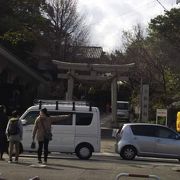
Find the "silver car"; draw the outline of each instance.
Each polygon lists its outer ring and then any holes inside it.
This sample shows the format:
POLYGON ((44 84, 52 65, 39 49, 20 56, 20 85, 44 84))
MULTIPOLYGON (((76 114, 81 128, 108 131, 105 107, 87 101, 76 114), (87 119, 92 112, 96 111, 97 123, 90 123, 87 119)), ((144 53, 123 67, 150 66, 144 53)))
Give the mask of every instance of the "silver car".
POLYGON ((128 123, 130 124, 125 124, 122 128, 122 129, 117 132, 116 137, 117 141, 115 145, 115 150, 122 158, 127 160, 131 160, 135 158, 135 156, 159 157, 168 158, 176 158, 180 161, 180 137, 178 133, 177 133, 173 130, 165 126, 153 124, 139 123, 128 123))

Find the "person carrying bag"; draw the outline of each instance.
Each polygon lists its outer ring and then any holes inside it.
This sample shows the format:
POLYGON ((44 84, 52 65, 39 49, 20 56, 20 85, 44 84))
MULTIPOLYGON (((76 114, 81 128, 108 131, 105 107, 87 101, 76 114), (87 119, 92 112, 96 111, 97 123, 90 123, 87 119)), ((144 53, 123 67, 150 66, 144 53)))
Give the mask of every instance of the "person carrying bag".
POLYGON ((61 120, 63 120, 69 116, 70 115, 64 115, 49 117, 48 113, 46 108, 44 108, 40 110, 40 114, 39 115, 35 121, 32 137, 34 143, 35 137, 35 135, 38 142, 38 162, 41 163, 42 163, 42 161, 41 159, 43 147, 44 147, 44 164, 48 163, 47 162, 48 154, 48 149, 49 141, 51 141, 52 140, 51 125, 54 122, 61 120))
POLYGON ((49 131, 47 130, 46 129, 43 122, 41 121, 42 126, 44 131, 44 138, 50 141, 52 140, 52 134, 50 130, 49 131))
POLYGON ((6 129, 6 133, 9 143, 9 161, 7 162, 11 163, 12 162, 12 158, 14 146, 15 146, 15 163, 18 163, 19 155, 20 151, 19 147, 20 149, 20 141, 22 140, 23 132, 22 124, 20 120, 19 121, 19 116, 17 111, 16 110, 12 112, 12 117, 9 121, 6 129))
POLYGON ((43 147, 44 147, 44 164, 48 163, 47 162, 48 154, 48 149, 49 139, 44 137, 46 136, 46 131, 51 131, 51 119, 50 119, 46 108, 44 108, 40 110, 40 113, 35 122, 33 132, 33 143, 36 135, 36 138, 38 142, 38 163, 42 163, 42 161, 41 159, 43 147))

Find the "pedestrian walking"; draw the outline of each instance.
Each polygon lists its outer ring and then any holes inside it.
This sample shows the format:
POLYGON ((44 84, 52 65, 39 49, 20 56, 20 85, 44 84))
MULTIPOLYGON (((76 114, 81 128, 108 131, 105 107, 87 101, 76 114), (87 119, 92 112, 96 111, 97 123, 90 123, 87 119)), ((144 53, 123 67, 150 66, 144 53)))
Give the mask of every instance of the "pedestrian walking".
POLYGON ((22 140, 23 130, 21 121, 19 120, 19 116, 17 111, 16 110, 12 112, 12 117, 9 121, 6 129, 6 134, 8 138, 9 144, 9 161, 7 162, 11 163, 12 162, 12 158, 14 147, 15 145, 15 163, 18 163, 19 156, 19 152, 20 142, 22 140))
POLYGON ((35 121, 32 137, 34 143, 35 139, 35 135, 38 142, 38 163, 42 163, 42 159, 41 159, 43 148, 44 146, 44 164, 47 164, 48 154, 48 149, 49 141, 52 140, 51 125, 52 123, 56 121, 63 120, 69 116, 70 115, 63 115, 50 117, 46 108, 42 108, 44 109, 41 109, 39 115, 35 121))
POLYGON ((8 122, 8 117, 5 112, 5 109, 3 105, 0 105, 0 160, 4 160, 3 156, 4 152, 8 152, 8 146, 6 134, 6 129, 8 122))

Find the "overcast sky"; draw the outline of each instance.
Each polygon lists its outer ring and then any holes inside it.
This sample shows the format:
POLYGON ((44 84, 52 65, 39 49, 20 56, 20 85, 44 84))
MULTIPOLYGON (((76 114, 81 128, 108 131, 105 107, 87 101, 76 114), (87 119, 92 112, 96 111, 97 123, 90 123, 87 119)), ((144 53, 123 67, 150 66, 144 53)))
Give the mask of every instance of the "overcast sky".
MULTIPOLYGON (((147 26, 151 19, 155 17, 160 14, 164 13, 163 7, 155 0, 79 0, 79 4, 78 6, 80 13, 86 14, 87 23, 90 25, 91 31, 91 45, 104 47, 103 48, 104 51, 112 51, 116 49, 121 46, 121 38, 123 30, 130 30, 134 25, 140 24, 144 27, 148 27, 147 26)), ((157 0, 168 10, 174 7, 180 7, 180 4, 176 5, 176 0, 157 0)))

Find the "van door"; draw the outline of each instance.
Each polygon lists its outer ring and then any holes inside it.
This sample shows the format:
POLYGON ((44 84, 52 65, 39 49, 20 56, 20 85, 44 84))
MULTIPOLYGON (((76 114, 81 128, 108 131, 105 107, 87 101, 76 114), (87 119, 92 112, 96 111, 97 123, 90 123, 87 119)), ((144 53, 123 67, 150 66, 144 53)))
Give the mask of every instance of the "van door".
POLYGON ((83 142, 85 142, 91 144, 94 148, 95 151, 99 145, 99 132, 97 124, 97 119, 92 119, 96 117, 94 117, 92 112, 88 112, 86 113, 76 113, 76 129, 75 140, 75 144, 77 145, 83 142))
MULTIPOLYGON (((32 151, 32 148, 31 150, 30 146, 32 142, 32 132, 34 127, 34 123, 39 114, 39 111, 32 110, 34 111, 30 111, 26 113, 21 117, 20 118, 21 121, 23 125, 23 138, 22 142, 24 151, 32 151)), ((36 150, 37 150, 37 145, 35 150, 34 148, 33 151, 36 150)))
POLYGON ((52 123, 52 135, 53 133, 52 141, 50 141, 49 145, 49 149, 50 151, 63 152, 74 152, 74 147, 75 129, 75 115, 71 112, 51 112, 53 111, 49 112, 51 116, 56 115, 68 115, 68 117, 62 120, 61 118, 57 121, 52 123))

